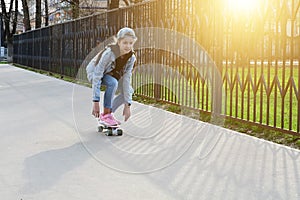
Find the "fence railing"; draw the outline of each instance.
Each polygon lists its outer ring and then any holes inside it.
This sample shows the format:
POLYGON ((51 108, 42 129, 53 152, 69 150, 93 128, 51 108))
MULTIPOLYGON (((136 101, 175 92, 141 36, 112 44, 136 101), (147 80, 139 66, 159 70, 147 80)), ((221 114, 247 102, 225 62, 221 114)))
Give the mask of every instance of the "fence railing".
POLYGON ((96 45, 97 40, 106 44, 109 38, 117 32, 122 26, 128 26, 135 29, 139 38, 135 48, 138 60, 133 79, 133 83, 136 93, 193 109, 265 125, 273 128, 285 130, 290 133, 300 135, 300 84, 299 80, 300 40, 300 2, 291 0, 263 1, 253 1, 252 5, 245 8, 234 3, 234 0, 215 0, 211 1, 201 0, 156 0, 130 7, 113 10, 108 12, 36 30, 14 36, 14 52, 13 59, 16 63, 85 80, 83 67, 87 57, 96 45))

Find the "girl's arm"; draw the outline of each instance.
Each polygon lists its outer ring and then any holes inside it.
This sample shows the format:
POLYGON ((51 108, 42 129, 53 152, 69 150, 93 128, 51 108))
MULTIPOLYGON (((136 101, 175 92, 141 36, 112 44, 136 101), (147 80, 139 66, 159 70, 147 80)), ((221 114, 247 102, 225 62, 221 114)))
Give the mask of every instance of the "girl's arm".
POLYGON ((133 67, 136 60, 136 58, 134 54, 133 55, 130 59, 127 64, 128 65, 125 72, 123 76, 123 91, 125 103, 127 103, 131 104, 132 102, 132 98, 133 90, 131 86, 131 79, 133 67))
POLYGON ((108 48, 108 49, 104 51, 101 58, 98 63, 95 67, 95 70, 93 74, 92 83, 92 89, 93 93, 92 97, 94 102, 99 102, 100 100, 100 91, 101 81, 103 77, 104 72, 108 65, 112 62, 112 58, 111 54, 112 52, 110 48, 108 48))

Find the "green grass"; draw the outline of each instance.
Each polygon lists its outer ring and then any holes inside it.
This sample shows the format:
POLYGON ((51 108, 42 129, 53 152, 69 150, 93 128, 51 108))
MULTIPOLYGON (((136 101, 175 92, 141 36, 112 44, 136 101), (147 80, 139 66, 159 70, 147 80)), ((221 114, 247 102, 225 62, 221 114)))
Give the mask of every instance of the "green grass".
POLYGON ((276 127, 297 131, 298 103, 297 95, 295 91, 299 91, 298 84, 298 67, 290 68, 283 68, 267 67, 261 68, 261 66, 253 66, 243 70, 242 68, 234 69, 227 69, 226 73, 233 77, 239 74, 242 83, 245 83, 246 88, 244 93, 242 93, 240 85, 236 84, 230 90, 229 83, 225 89, 227 95, 227 102, 232 102, 232 104, 228 103, 226 106, 226 114, 239 118, 261 123, 276 127), (257 91, 252 87, 252 83, 245 78, 250 75, 254 85, 259 86, 257 91), (263 76, 266 81, 259 81, 263 76), (274 85, 272 86, 273 81, 274 81, 274 85), (242 77, 243 73, 245 77, 242 77), (264 84, 266 84, 266 89, 264 84), (238 90, 238 93, 235 91, 238 90))
POLYGON ((238 120, 228 118, 212 119, 213 117, 208 113, 182 107, 177 105, 164 103, 161 101, 157 101, 151 98, 146 97, 137 95, 135 95, 134 98, 135 101, 141 102, 144 104, 149 105, 170 111, 179 114, 185 115, 194 119, 203 121, 211 123, 242 133, 255 137, 270 141, 297 149, 300 149, 300 136, 291 135, 278 130, 279 131, 273 130, 265 126, 261 126, 257 124, 248 123, 246 122, 242 122, 238 120))
MULTIPOLYGON (((297 131, 298 113, 298 101, 297 92, 299 91, 298 84, 298 75, 299 71, 298 67, 268 66, 253 65, 245 68, 231 67, 223 67, 222 82, 223 80, 222 114, 232 117, 283 129, 297 131)), ((212 83, 210 78, 201 77, 196 75, 197 72, 194 69, 184 70, 187 74, 191 72, 191 77, 182 75, 180 76, 172 77, 172 72, 168 69, 161 73, 162 75, 160 79, 156 79, 149 75, 149 71, 152 72, 151 68, 145 69, 137 70, 134 77, 133 83, 136 89, 136 93, 145 96, 152 98, 158 98, 164 101, 192 108, 209 112, 213 112, 212 101, 216 98, 212 98, 212 92, 215 90, 211 88, 212 83), (161 85, 159 95, 154 93, 154 82, 161 85), (178 77, 181 77, 181 81, 178 81, 178 77)))

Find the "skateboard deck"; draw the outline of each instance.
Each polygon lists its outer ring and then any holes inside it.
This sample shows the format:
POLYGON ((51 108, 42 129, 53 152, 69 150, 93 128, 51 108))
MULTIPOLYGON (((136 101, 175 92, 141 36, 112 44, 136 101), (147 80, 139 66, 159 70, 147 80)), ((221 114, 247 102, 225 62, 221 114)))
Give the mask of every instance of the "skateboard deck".
POLYGON ((101 121, 98 121, 98 132, 102 132, 105 133, 106 136, 122 136, 123 134, 123 130, 119 127, 121 126, 117 125, 110 126, 106 124, 101 121))

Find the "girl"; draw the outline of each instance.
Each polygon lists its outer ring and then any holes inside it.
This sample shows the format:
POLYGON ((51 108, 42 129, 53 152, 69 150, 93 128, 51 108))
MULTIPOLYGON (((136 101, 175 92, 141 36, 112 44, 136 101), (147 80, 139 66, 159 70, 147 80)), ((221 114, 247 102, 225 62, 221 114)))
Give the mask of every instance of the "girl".
POLYGON ((132 98, 133 90, 131 86, 131 79, 133 67, 136 60, 133 50, 134 43, 136 42, 137 38, 134 31, 130 28, 126 27, 119 30, 117 34, 117 44, 108 46, 101 55, 96 56, 92 61, 95 67, 94 73, 92 75, 93 107, 92 113, 96 118, 100 118, 102 122, 108 125, 116 125, 121 123, 115 119, 112 113, 122 104, 124 104, 123 114, 126 122, 131 115, 130 108, 132 102, 132 98), (101 84, 106 86, 106 89, 104 95, 103 105, 104 109, 100 115, 100 108, 99 104, 100 98, 100 88, 101 84), (116 91, 121 92, 118 96, 114 98, 116 91))

